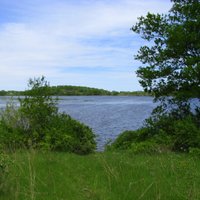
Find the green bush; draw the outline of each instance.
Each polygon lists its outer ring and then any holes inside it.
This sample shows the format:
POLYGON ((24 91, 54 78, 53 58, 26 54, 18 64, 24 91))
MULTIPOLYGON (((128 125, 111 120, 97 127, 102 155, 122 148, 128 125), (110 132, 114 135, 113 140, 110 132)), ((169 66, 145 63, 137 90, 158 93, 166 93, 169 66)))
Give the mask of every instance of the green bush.
POLYGON ((46 130, 46 134, 48 142, 50 145, 50 149, 58 151, 68 151, 80 154, 84 154, 91 153, 96 147, 96 143, 94 139, 94 135, 91 129, 87 126, 73 119, 68 115, 64 114, 59 114, 53 118, 55 119, 53 121, 52 119, 51 129, 46 130))
POLYGON ((162 151, 159 145, 153 141, 147 140, 148 141, 134 143, 132 144, 130 149, 132 153, 136 154, 139 153, 143 153, 147 154, 158 153, 162 152, 162 151))
POLYGON ((49 93, 49 86, 44 77, 36 79, 30 79, 29 86, 31 89, 25 92, 26 96, 19 99, 20 105, 18 108, 12 102, 7 105, 6 109, 1 112, 0 127, 0 142, 5 146, 10 149, 21 148, 39 148, 59 151, 63 151, 74 152, 80 154, 85 154, 90 153, 94 151, 96 147, 95 136, 90 128, 83 124, 73 119, 68 115, 64 113, 59 113, 57 106, 57 99, 50 96, 49 93))
POLYGON ((13 149, 21 147, 24 143, 24 137, 22 133, 23 122, 21 114, 18 109, 16 105, 14 104, 12 100, 5 106, 7 107, 3 110, 1 110, 0 117, 0 144, 8 149, 13 149))
POLYGON ((182 151, 186 151, 188 152, 190 148, 200 148, 200 129, 191 117, 188 117, 182 120, 178 120, 175 124, 174 122, 174 144, 173 146, 174 150, 182 151))
POLYGON ((119 135, 113 143, 109 144, 106 148, 109 150, 115 149, 122 150, 130 149, 132 144, 133 143, 141 141, 141 138, 144 133, 146 133, 146 129, 144 128, 140 128, 142 129, 139 129, 135 131, 126 131, 119 135))
POLYGON ((128 149, 134 152, 170 151, 169 150, 184 152, 189 152, 189 148, 200 148, 200 126, 198 122, 198 118, 195 114, 191 114, 183 118, 177 118, 170 114, 168 115, 164 115, 157 118, 156 119, 152 117, 147 120, 144 127, 135 131, 126 131, 119 135, 117 139, 110 145, 109 149, 116 149, 123 150, 128 149))

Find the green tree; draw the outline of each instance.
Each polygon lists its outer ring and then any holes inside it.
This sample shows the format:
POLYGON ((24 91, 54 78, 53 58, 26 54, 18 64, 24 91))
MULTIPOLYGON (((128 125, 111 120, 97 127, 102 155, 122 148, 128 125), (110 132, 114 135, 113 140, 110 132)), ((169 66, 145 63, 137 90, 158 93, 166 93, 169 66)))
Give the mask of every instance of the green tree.
POLYGON ((7 93, 5 90, 1 90, 0 92, 0 96, 4 96, 8 94, 7 93))
POLYGON ((32 130, 39 131, 41 130, 39 129, 43 129, 51 124, 52 117, 56 115, 58 111, 57 104, 57 99, 50 96, 50 87, 48 82, 46 81, 44 76, 40 78, 29 79, 28 85, 29 89, 25 93, 25 97, 19 98, 20 104, 20 111, 23 115, 28 121, 29 127, 27 128, 32 130))
POLYGON ((67 114, 58 112, 57 102, 56 98, 51 96, 51 88, 48 83, 45 79, 45 77, 29 79, 28 85, 29 89, 25 93, 24 97, 19 98, 20 106, 16 107, 14 103, 7 104, 6 108, 0 112, 0 146, 1 144, 7 148, 13 149, 18 148, 39 148, 58 151, 65 151, 72 152, 80 154, 85 154, 90 153, 94 151, 96 147, 95 135, 89 127, 73 119, 67 114))
POLYGON ((159 106, 155 108, 150 118, 146 120, 144 127, 135 132, 124 133, 117 141, 120 144, 126 144, 128 140, 129 146, 137 147, 139 141, 139 147, 149 148, 149 141, 154 143, 160 147, 167 146, 167 148, 177 151, 189 151, 190 148, 200 148, 200 139, 199 135, 200 121, 200 40, 200 4, 199 0, 172 0, 173 6, 167 14, 153 14, 149 13, 144 17, 140 17, 138 22, 132 27, 133 31, 141 35, 147 45, 142 46, 135 57, 137 60, 141 61, 143 65, 136 71, 140 82, 146 92, 151 93, 155 96, 155 101, 161 102, 159 106), (195 105, 191 103, 191 99, 199 101, 195 105))
POLYGON ((137 74, 140 79, 140 82, 146 92, 153 93, 155 96, 155 100, 161 100, 162 103, 168 99, 170 103, 175 103, 181 108, 189 108, 189 98, 195 98, 200 99, 200 4, 199 0, 172 0, 173 5, 168 14, 153 14, 149 13, 144 17, 140 17, 138 22, 132 28, 133 31, 141 35, 141 37, 149 43, 149 45, 142 46, 135 58, 144 64, 137 70, 137 74), (165 98, 169 96, 173 98, 165 98))

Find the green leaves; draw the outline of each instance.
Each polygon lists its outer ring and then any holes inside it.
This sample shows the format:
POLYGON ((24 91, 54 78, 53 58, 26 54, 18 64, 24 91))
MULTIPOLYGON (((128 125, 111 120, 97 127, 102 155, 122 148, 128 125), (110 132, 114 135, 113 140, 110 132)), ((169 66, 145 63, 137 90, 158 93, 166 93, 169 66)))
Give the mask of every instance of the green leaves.
POLYGON ((20 112, 22 112, 25 118, 27 118, 30 124, 30 129, 37 131, 45 127, 48 127, 51 122, 51 117, 57 114, 58 108, 56 107, 57 103, 57 102, 56 98, 51 97, 50 94, 50 89, 49 85, 43 76, 42 78, 38 78, 30 79, 28 85, 30 89, 26 92, 26 96, 22 98, 19 99, 20 103, 20 112))
POLYGON ((85 125, 80 123, 72 118, 68 115, 64 113, 59 113, 57 105, 57 98, 51 96, 50 87, 48 83, 44 77, 38 78, 30 79, 28 85, 30 89, 25 92, 26 96, 19 98, 20 105, 18 109, 14 104, 8 104, 5 110, 1 113, 0 126, 0 143, 1 143, 8 148, 14 149, 17 148, 38 148, 47 150, 64 151, 73 152, 79 154, 86 154, 90 153, 94 151, 96 147, 95 136, 91 129, 85 125))
POLYGON ((139 21, 132 27, 133 31, 141 35, 141 37, 150 44, 140 47, 140 48, 135 58, 143 63, 137 71, 137 75, 140 79, 139 81, 146 92, 153 93, 155 97, 154 101, 159 101, 160 105, 154 109, 150 118, 146 120, 144 127, 138 130, 130 132, 125 132, 120 135, 113 144, 112 147, 118 149, 130 149, 132 145, 133 152, 148 151, 153 151, 158 147, 167 146, 167 149, 171 149, 177 151, 189 151, 190 148, 200 148, 199 126, 200 122, 200 4, 199 0, 172 0, 173 6, 169 13, 161 15, 148 13, 145 17, 138 18, 139 21), (191 106, 192 97, 199 101, 191 106))
POLYGON ((194 97, 200 98, 200 24, 200 2, 196 0, 173 0, 174 4, 168 15, 153 14, 149 13, 144 17, 140 17, 138 23, 132 27, 133 31, 141 35, 142 39, 149 41, 149 45, 142 46, 135 58, 141 61, 143 65, 137 70, 137 74, 140 79, 140 82, 146 92, 154 92, 156 99, 163 96, 171 96, 180 98, 181 96, 187 99, 194 97))

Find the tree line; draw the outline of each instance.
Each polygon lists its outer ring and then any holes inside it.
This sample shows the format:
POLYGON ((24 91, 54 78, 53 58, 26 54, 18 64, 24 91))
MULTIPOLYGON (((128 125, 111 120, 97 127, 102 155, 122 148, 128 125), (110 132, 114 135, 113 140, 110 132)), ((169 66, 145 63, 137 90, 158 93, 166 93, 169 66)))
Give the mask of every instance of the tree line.
MULTIPOLYGON (((88 96, 92 95, 107 96, 145 96, 150 95, 146 92, 142 91, 109 91, 107 90, 94 88, 82 86, 81 86, 61 85, 59 86, 50 86, 49 89, 49 94, 53 96, 88 96)), ((22 96, 26 95, 27 91, 9 91, 1 90, 0 92, 0 96, 22 96)))

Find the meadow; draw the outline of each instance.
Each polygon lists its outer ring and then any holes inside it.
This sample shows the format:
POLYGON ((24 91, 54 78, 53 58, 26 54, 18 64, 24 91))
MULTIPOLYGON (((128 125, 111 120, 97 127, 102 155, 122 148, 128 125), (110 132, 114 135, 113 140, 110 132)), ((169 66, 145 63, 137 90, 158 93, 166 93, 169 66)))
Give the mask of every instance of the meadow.
POLYGON ((138 199, 147 200, 152 199, 171 200, 196 200, 200 199, 200 161, 199 157, 195 157, 188 154, 167 153, 150 155, 146 154, 132 154, 128 151, 114 152, 99 152, 83 156, 77 155, 72 153, 52 152, 43 152, 34 150, 24 151, 25 150, 7 154, 10 161, 9 172, 4 182, 0 196, 0 200, 84 200, 88 199, 95 200, 127 200, 138 199))

